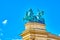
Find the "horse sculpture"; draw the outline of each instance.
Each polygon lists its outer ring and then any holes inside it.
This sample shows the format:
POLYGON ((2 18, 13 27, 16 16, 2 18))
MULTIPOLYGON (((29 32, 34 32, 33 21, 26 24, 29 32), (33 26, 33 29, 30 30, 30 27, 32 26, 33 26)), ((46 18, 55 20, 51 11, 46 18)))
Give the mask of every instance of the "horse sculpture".
POLYGON ((26 14, 24 18, 24 20, 26 20, 30 22, 36 22, 40 23, 45 24, 44 18, 42 18, 42 15, 44 15, 44 11, 39 12, 41 11, 39 11, 38 15, 35 16, 31 8, 30 10, 26 12, 26 14))

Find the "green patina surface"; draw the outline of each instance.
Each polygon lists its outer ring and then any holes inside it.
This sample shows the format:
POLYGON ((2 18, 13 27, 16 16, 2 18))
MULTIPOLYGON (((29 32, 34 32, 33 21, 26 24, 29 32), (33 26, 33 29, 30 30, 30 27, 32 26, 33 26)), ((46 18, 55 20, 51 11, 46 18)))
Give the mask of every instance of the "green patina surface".
POLYGON ((23 19, 28 21, 31 22, 36 22, 40 23, 45 24, 44 18, 41 17, 44 15, 44 11, 40 11, 39 10, 38 15, 34 15, 33 11, 32 10, 31 8, 28 12, 27 10, 25 17, 23 19))

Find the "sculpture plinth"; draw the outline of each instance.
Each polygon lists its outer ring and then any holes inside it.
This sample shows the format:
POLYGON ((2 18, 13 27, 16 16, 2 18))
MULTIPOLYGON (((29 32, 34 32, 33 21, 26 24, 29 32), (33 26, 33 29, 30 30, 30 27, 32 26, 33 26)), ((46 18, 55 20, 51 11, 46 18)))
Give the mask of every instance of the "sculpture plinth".
POLYGON ((38 23, 34 22, 29 22, 25 24, 25 29, 28 30, 36 30, 41 31, 45 31, 45 24, 38 23))
POLYGON ((29 22, 25 24, 25 30, 22 35, 21 33, 21 36, 23 36, 23 40, 31 40, 35 39, 38 40, 35 38, 39 35, 43 37, 47 37, 47 33, 48 34, 45 30, 45 24, 35 23, 37 22, 29 22))

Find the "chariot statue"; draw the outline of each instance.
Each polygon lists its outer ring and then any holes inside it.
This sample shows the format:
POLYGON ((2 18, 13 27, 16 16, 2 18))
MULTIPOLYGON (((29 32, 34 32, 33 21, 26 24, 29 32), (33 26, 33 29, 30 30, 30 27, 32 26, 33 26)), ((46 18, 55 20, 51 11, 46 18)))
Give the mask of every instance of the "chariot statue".
POLYGON ((36 22, 40 23, 45 24, 45 21, 43 17, 42 16, 44 15, 44 11, 40 11, 36 14, 38 15, 34 15, 33 10, 31 9, 27 11, 25 17, 23 19, 28 21, 29 22, 36 22))

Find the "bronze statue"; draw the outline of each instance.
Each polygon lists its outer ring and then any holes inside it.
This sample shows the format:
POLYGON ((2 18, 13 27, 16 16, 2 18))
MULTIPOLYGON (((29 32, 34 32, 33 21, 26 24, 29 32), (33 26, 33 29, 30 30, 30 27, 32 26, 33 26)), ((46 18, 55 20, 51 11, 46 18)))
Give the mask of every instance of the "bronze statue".
POLYGON ((32 10, 31 8, 30 10, 26 12, 26 14, 24 18, 24 20, 26 20, 30 22, 36 22, 40 23, 45 24, 44 18, 41 17, 44 15, 44 11, 39 11, 38 15, 34 15, 33 11, 32 10))

